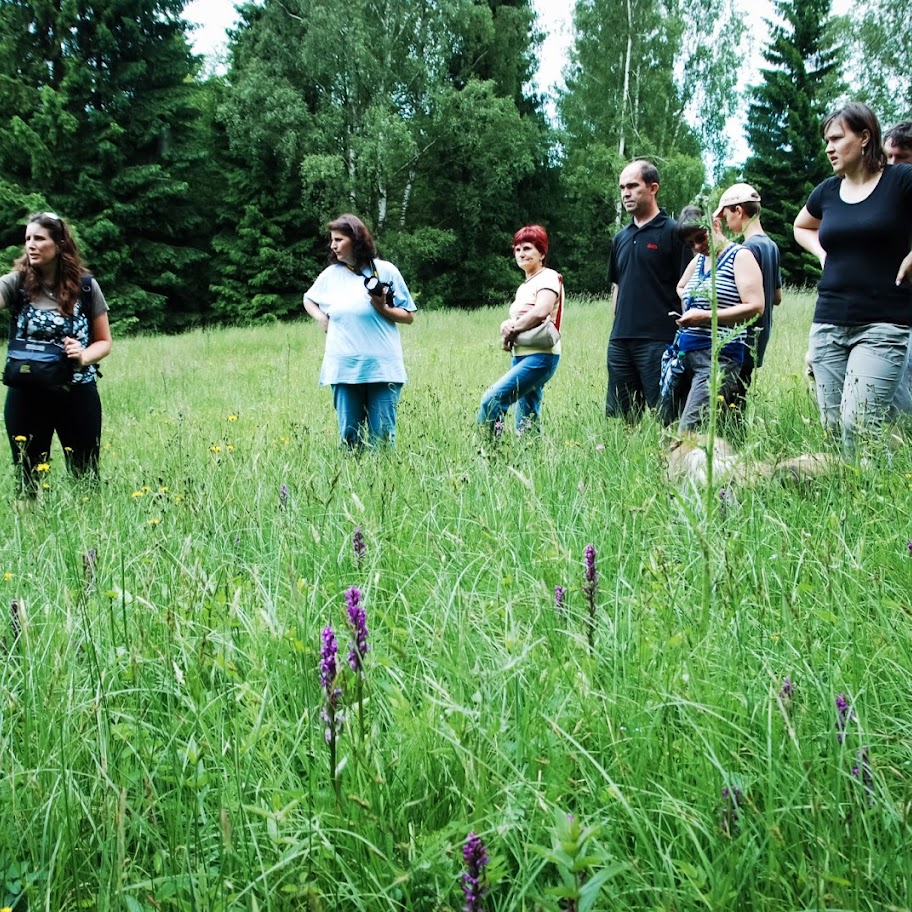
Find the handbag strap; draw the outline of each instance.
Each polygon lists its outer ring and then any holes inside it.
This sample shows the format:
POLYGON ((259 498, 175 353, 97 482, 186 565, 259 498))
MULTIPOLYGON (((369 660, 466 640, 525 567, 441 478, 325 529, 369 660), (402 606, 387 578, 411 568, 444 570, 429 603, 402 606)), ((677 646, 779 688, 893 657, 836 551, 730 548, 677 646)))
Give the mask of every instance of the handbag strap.
POLYGON ((556 328, 560 331, 564 301, 564 288, 562 274, 557 273, 559 286, 558 295, 558 307, 555 317, 553 321, 556 328))

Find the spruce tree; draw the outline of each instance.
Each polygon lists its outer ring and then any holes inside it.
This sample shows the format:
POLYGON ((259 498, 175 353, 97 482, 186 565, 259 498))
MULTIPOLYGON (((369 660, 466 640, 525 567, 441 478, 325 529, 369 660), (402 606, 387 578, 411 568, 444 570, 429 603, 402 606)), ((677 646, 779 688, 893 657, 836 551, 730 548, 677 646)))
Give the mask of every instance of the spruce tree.
POLYGON ((780 20, 771 24, 770 39, 763 55, 769 66, 761 70, 762 82, 753 88, 747 125, 747 135, 752 153, 745 166, 745 179, 756 187, 763 199, 763 227, 780 248, 784 283, 798 285, 813 284, 819 277, 819 266, 814 258, 800 249, 794 242, 792 227, 795 218, 815 186, 833 173, 826 158, 821 133, 821 124, 826 112, 834 106, 841 92, 840 74, 842 51, 830 26, 831 0, 776 0, 776 11, 780 20))
POLYGON ((0 134, 0 216, 5 226, 22 224, 22 216, 40 200, 72 221, 91 266, 113 303, 111 318, 115 328, 168 329, 182 324, 184 310, 199 309, 207 291, 203 274, 209 217, 203 198, 193 190, 205 186, 205 162, 209 159, 199 87, 193 80, 199 65, 186 40, 186 22, 181 18, 184 0, 108 0, 103 4, 5 0, 0 6, 0 134))

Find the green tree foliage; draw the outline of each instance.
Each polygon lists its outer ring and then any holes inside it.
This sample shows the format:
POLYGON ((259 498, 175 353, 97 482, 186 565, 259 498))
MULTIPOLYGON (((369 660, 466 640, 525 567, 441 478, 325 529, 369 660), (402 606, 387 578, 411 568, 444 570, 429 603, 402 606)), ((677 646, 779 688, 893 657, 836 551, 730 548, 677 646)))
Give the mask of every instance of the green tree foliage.
POLYGON ((902 120, 912 118, 912 18, 912 0, 869 0, 864 4, 857 4, 853 9, 846 32, 851 38, 849 45, 851 57, 849 67, 853 76, 851 84, 859 86, 858 98, 868 103, 877 112, 886 127, 902 120))
POLYGON ((5 231, 20 234, 23 215, 37 203, 59 211, 73 222, 89 260, 112 301, 112 320, 121 327, 133 323, 146 330, 177 326, 175 314, 197 308, 201 285, 194 281, 194 269, 205 257, 199 239, 206 220, 190 190, 190 174, 198 174, 205 152, 205 138, 199 135, 200 99, 193 79, 197 66, 186 39, 181 0, 108 0, 104 3, 5 0, 0 6, 0 107, 4 130, 0 131, 0 217, 5 231))
POLYGON ((761 70, 762 82, 752 90, 747 129, 752 154, 745 166, 745 178, 757 188, 763 200, 763 223, 766 231, 780 247, 784 282, 789 284, 808 285, 819 279, 819 267, 813 257, 799 249, 793 239, 792 224, 814 186, 832 174, 821 137, 821 121, 842 92, 840 77, 842 54, 830 16, 831 0, 776 0, 777 21, 771 23, 770 38, 763 55, 769 66, 761 70))
POLYGON ((625 162, 642 156, 657 163, 661 178, 660 204, 674 212, 694 198, 704 182, 703 152, 721 163, 727 152, 723 133, 726 120, 736 104, 735 82, 738 69, 731 64, 732 49, 738 44, 742 29, 730 2, 703 6, 668 0, 578 0, 575 10, 576 37, 558 110, 564 130, 562 149, 563 232, 573 239, 570 246, 576 254, 568 269, 574 286, 596 291, 605 287, 610 237, 622 222, 616 181, 625 162))
POLYGON ((510 265, 503 263, 505 240, 523 217, 521 186, 546 159, 545 135, 536 102, 522 94, 532 68, 532 12, 527 0, 508 2, 458 1, 444 5, 416 4, 408 0, 354 0, 343 7, 328 0, 267 0, 241 7, 242 22, 231 45, 230 89, 220 110, 232 162, 226 182, 227 216, 221 220, 216 247, 221 255, 215 305, 218 313, 247 319, 269 312, 279 316, 300 311, 300 293, 325 262, 325 221, 342 211, 356 211, 375 230, 384 254, 396 260, 425 303, 476 304, 504 292, 510 265))

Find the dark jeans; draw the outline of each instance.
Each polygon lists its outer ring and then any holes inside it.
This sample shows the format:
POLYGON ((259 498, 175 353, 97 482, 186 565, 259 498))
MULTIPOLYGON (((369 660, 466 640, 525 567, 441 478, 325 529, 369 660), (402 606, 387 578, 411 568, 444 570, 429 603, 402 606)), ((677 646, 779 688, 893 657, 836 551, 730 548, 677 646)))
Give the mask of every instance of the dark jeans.
POLYGON ((67 465, 74 475, 97 475, 102 421, 101 403, 96 384, 74 384, 69 392, 18 389, 10 388, 7 393, 4 416, 14 464, 20 468, 22 481, 26 488, 34 490, 37 484, 35 466, 49 460, 52 438, 56 431, 64 453, 67 465))
POLYGON ((640 339, 610 339, 607 352, 608 386, 606 401, 606 414, 610 417, 623 417, 629 420, 638 417, 645 407, 655 408, 658 404, 661 360, 667 346, 665 342, 640 339))

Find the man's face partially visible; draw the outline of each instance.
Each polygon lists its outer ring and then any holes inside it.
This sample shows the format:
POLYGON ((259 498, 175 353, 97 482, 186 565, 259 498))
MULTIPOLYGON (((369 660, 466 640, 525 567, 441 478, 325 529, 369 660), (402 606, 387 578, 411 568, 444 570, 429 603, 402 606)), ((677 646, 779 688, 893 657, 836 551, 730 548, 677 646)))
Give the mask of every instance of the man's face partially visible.
POLYGON ((898 146, 888 139, 884 144, 883 148, 889 164, 912 164, 912 147, 902 147, 898 146))

